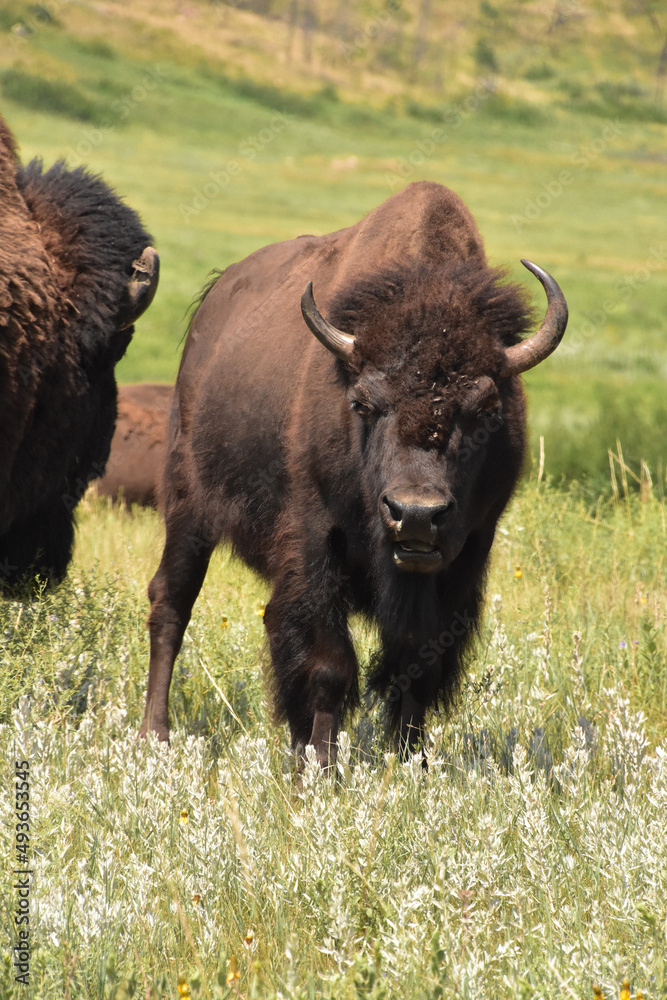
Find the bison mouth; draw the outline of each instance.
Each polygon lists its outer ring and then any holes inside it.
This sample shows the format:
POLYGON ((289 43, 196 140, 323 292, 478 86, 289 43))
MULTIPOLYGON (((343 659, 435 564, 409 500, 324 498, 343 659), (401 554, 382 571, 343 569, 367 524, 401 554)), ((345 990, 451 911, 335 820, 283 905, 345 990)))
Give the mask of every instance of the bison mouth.
POLYGON ((438 547, 416 539, 395 542, 393 546, 393 558, 395 563, 400 569, 415 572, 431 572, 439 568, 442 561, 442 553, 438 547))

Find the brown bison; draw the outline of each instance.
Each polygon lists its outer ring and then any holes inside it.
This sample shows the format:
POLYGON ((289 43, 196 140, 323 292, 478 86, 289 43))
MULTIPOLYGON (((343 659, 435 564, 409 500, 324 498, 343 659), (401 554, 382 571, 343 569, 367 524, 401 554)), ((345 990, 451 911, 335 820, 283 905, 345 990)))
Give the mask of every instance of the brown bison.
POLYGON ((158 507, 158 489, 164 466, 167 443, 169 418, 173 395, 173 385, 142 383, 134 385, 122 385, 118 387, 118 417, 104 476, 93 484, 96 495, 109 497, 112 502, 121 501, 129 508, 134 505, 158 507))
POLYGON ((254 569, 272 581, 273 593, 265 611, 278 714, 288 720, 294 747, 312 743, 323 766, 333 759, 341 712, 358 698, 357 662, 348 627, 349 613, 359 612, 377 625, 380 640, 370 679, 371 688, 385 696, 401 752, 411 752, 420 744, 427 709, 450 703, 462 673, 462 658, 478 624, 486 567, 497 523, 519 478, 524 453, 525 407, 520 374, 544 360, 557 347, 567 324, 567 305, 555 281, 536 265, 524 262, 545 287, 549 306, 539 330, 521 341, 530 321, 522 290, 487 265, 481 237, 469 212, 453 191, 422 181, 393 196, 357 224, 324 237, 305 236, 261 249, 223 273, 204 297, 189 330, 176 386, 164 487, 166 542, 160 566, 149 587, 151 656, 143 733, 150 727, 163 739, 168 738, 168 692, 173 664, 215 545, 223 538, 254 569))
POLYGON ((12 135, 0 117, 0 589, 37 572, 45 581, 61 579, 67 570, 73 542, 73 510, 91 478, 104 472, 116 418, 115 364, 122 357, 133 333, 133 324, 151 302, 157 286, 159 259, 136 213, 124 204, 103 181, 80 168, 69 172, 60 162, 44 173, 40 160, 21 166, 12 135))

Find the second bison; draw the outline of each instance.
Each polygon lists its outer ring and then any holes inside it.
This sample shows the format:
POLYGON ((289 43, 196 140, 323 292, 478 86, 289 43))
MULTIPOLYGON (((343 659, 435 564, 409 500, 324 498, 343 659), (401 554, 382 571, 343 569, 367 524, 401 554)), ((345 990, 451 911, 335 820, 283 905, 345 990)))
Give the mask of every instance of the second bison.
POLYGON ((97 495, 109 497, 112 502, 123 502, 128 509, 134 504, 156 508, 158 504, 159 488, 166 456, 169 420, 173 395, 173 386, 159 383, 141 383, 132 385, 120 385, 118 391, 118 413, 114 435, 104 476, 94 483, 94 491, 97 495))

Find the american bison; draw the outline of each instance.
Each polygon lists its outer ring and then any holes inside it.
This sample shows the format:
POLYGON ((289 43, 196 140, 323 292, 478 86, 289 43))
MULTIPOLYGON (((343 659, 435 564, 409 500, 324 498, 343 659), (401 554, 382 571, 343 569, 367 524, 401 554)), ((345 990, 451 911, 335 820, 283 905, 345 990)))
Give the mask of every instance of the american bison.
POLYGON ((190 326, 177 381, 164 485, 166 541, 160 565, 149 587, 151 654, 144 727, 168 739, 168 692, 174 661, 215 544, 225 538, 250 566, 273 582, 273 592, 265 612, 278 715, 288 720, 294 747, 312 743, 323 766, 333 760, 341 712, 358 698, 357 662, 347 623, 352 611, 377 624, 379 639, 369 685, 385 698, 400 752, 412 752, 421 742, 427 709, 450 703, 462 673, 462 660, 478 625, 486 568, 496 526, 519 477, 524 453, 525 405, 520 374, 544 360, 557 347, 567 324, 567 306, 557 283, 537 265, 524 262, 546 290, 548 306, 540 329, 521 341, 530 324, 524 293, 487 264, 481 238, 467 208, 453 192, 435 183, 420 182, 396 194, 355 225, 326 236, 307 236, 263 248, 225 271, 206 294, 190 326))
POLYGON ((40 160, 21 166, 12 133, 0 117, 0 589, 38 573, 44 581, 58 581, 66 572, 73 544, 73 512, 90 479, 103 473, 116 418, 116 387, 113 368, 127 348, 137 319, 151 303, 158 283, 159 258, 137 215, 99 178, 80 168, 70 171, 60 162, 44 172, 40 160))
POLYGON ((141 383, 118 386, 118 417, 104 476, 94 483, 93 490, 99 496, 107 496, 114 502, 123 502, 128 509, 134 504, 157 508, 159 484, 163 472, 167 443, 169 418, 173 395, 173 385, 141 383))

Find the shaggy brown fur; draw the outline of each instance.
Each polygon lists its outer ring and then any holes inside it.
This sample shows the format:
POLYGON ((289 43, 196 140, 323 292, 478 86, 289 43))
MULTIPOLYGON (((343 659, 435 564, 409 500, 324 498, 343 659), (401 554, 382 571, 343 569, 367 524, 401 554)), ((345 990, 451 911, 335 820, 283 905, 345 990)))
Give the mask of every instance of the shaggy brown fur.
POLYGON ((505 271, 480 268, 477 259, 462 265, 455 261, 450 270, 443 266, 395 267, 363 281, 331 302, 330 322, 343 330, 355 330, 355 359, 346 367, 347 381, 357 381, 367 366, 388 374, 393 393, 384 393, 383 405, 391 407, 398 414, 399 434, 404 444, 425 447, 439 447, 456 411, 460 409, 482 371, 497 380, 502 362, 502 349, 518 342, 530 326, 531 316, 522 290, 506 283, 505 271), (443 316, 447 317, 447 331, 442 330, 443 316))
POLYGON ((92 485, 97 496, 107 496, 114 502, 122 502, 129 510, 133 504, 157 508, 159 490, 166 455, 169 419, 173 396, 173 385, 143 383, 134 385, 122 385, 118 387, 118 417, 104 476, 92 485))
POLYGON ((486 568, 496 526, 518 479, 524 451, 525 411, 520 378, 501 376, 503 352, 528 328, 524 294, 487 265, 480 236, 467 209, 454 193, 436 184, 417 183, 390 198, 355 226, 321 237, 304 237, 264 248, 225 271, 206 294, 190 326, 175 390, 171 437, 164 482, 166 541, 161 564, 149 587, 151 658, 143 733, 150 727, 164 740, 168 735, 168 692, 174 660, 215 545, 224 538, 247 563, 271 580, 274 589, 264 617, 270 647, 277 713, 289 722, 294 747, 312 742, 323 764, 333 756, 341 711, 356 700, 358 666, 347 623, 350 612, 360 612, 378 626, 380 638, 370 684, 385 699, 402 751, 418 746, 427 709, 452 702, 478 622, 486 568), (301 316, 299 301, 310 280, 322 315, 355 339, 352 356, 342 361, 315 339, 301 316))
POLYGON ((128 290, 133 264, 151 241, 136 216, 102 181, 80 169, 69 172, 59 163, 44 173, 39 160, 21 167, 12 135, 0 117, 0 588, 39 570, 45 580, 62 578, 70 558, 73 538, 73 511, 90 478, 103 472, 113 431, 116 409, 115 364, 124 353, 134 328, 120 329, 129 310, 128 290))

